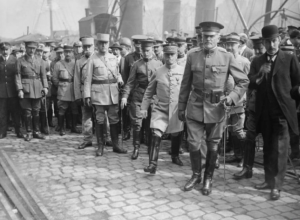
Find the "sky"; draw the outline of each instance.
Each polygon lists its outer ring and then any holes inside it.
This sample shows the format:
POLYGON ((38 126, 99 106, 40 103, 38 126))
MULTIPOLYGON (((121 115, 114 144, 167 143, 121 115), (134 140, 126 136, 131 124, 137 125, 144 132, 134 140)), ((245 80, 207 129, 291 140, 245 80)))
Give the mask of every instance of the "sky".
MULTIPOLYGON (((50 0, 0 0, 0 36, 7 38, 17 38, 27 33, 27 26, 30 33, 40 33, 47 36, 50 36, 50 29, 49 8, 47 2, 50 0)), ((78 31, 78 20, 85 16, 85 8, 88 7, 88 0, 53 0, 53 12, 54 30, 67 30, 78 31)), ((243 28, 242 24, 231 0, 216 0, 216 7, 218 7, 218 21, 225 25, 224 33, 233 31, 242 32, 243 28)), ((162 34, 162 20, 163 0, 144 0, 145 20, 146 24, 144 30, 146 32, 153 32, 158 34, 162 34)), ((264 12, 266 0, 237 0, 238 3, 247 23, 250 24, 260 15, 264 12)), ((182 7, 180 26, 183 31, 193 34, 195 25, 194 19, 195 15, 195 8, 196 0, 181 0, 181 9, 182 7)), ((288 11, 286 13, 300 18, 299 13, 299 0, 290 0, 286 5, 292 12, 288 11)), ((273 9, 277 8, 285 0, 273 0, 273 9)), ((260 31, 263 24, 263 18, 254 28, 255 31, 260 31)), ((283 25, 294 24, 298 26, 298 21, 288 19, 283 25)), ((278 15, 277 20, 274 20, 275 24, 280 25, 281 23, 278 15)), ((110 0, 110 7, 111 5, 114 0, 110 0)))

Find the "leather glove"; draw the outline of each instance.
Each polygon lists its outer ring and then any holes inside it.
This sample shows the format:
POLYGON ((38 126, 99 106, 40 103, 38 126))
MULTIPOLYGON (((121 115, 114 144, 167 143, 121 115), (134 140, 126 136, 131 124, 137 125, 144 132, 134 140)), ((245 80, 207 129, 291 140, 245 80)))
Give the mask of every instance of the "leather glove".
POLYGON ((127 98, 122 98, 121 101, 121 109, 124 109, 125 106, 127 106, 127 98))
POLYGON ((221 99, 220 103, 225 103, 226 106, 231 106, 233 102, 233 101, 230 96, 225 96, 222 98, 221 99))
POLYGON ((178 112, 178 116, 179 120, 185 122, 186 121, 185 112, 186 111, 181 110, 179 111, 178 112))
POLYGON ((89 98, 85 98, 85 105, 91 107, 91 99, 89 98))
POLYGON ((19 90, 18 95, 19 98, 22 99, 24 98, 24 94, 23 90, 19 90))
POLYGON ((142 116, 142 118, 146 119, 148 117, 148 113, 147 115, 148 111, 146 110, 141 110, 140 112, 142 116))

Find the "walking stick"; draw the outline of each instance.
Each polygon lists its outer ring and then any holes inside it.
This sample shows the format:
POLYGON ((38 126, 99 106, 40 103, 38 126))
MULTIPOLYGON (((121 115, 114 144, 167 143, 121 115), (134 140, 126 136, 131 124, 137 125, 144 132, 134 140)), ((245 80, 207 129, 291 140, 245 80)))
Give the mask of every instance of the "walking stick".
POLYGON ((123 109, 121 109, 121 146, 123 150, 123 139, 124 135, 123 124, 123 109))
POLYGON ((43 98, 41 99, 44 99, 44 104, 46 119, 46 121, 47 129, 50 137, 50 132, 48 120, 47 105, 47 99, 44 91, 42 91, 42 94, 43 98))

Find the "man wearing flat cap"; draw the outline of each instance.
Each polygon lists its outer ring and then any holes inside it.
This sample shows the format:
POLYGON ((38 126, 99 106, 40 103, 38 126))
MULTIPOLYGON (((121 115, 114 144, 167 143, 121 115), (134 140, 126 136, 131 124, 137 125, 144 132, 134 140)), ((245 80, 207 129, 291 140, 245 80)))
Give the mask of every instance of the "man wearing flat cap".
POLYGON ((80 103, 81 104, 82 114, 82 126, 83 134, 84 136, 83 141, 78 147, 78 149, 83 149, 92 145, 93 132, 92 119, 93 110, 91 106, 88 106, 84 105, 84 82, 87 76, 87 63, 90 58, 94 53, 94 38, 90 37, 86 37, 81 40, 83 46, 83 50, 84 56, 81 57, 76 63, 74 77, 74 85, 75 101, 80 103))
POLYGON ((264 144, 263 153, 264 151, 264 159, 265 181, 261 184, 254 186, 258 189, 271 189, 270 197, 272 201, 279 199, 287 167, 288 147, 290 144, 290 133, 299 134, 297 121, 296 104, 295 99, 299 100, 299 93, 300 73, 299 64, 296 56, 284 52, 279 49, 280 39, 277 26, 273 25, 269 25, 262 28, 263 43, 266 49, 266 53, 254 59, 251 64, 249 78, 251 83, 257 91, 255 107, 256 119, 256 129, 257 133, 262 133, 264 144))
MULTIPOLYGON (((132 38, 135 50, 135 51, 130 53, 126 56, 125 56, 123 69, 121 72, 122 77, 124 82, 124 84, 126 84, 130 73, 130 71, 134 63, 142 58, 141 45, 141 41, 147 39, 147 36, 141 35, 133 35, 132 38)), ((125 105, 122 111, 125 112, 123 119, 124 119, 123 126, 124 135, 123 140, 127 140, 130 139, 131 121, 129 112, 129 108, 125 105)), ((130 104, 132 98, 131 94, 128 98, 128 104, 130 104)))
POLYGON ((165 65, 158 68, 152 75, 148 86, 145 92, 141 106, 141 113, 143 118, 147 117, 149 107, 151 104, 153 97, 155 96, 152 108, 150 129, 153 129, 153 133, 149 158, 149 166, 145 167, 143 171, 153 174, 156 172, 161 139, 164 133, 171 134, 171 141, 172 163, 183 166, 183 164, 179 157, 179 151, 181 140, 181 132, 183 129, 183 122, 179 121, 178 116, 178 99, 181 82, 184 70, 184 67, 177 64, 178 49, 176 45, 164 46, 164 60, 166 61, 165 65))
MULTIPOLYGON (((235 162, 239 163, 237 167, 242 167, 242 162, 244 150, 244 146, 245 133, 243 129, 244 127, 245 116, 244 103, 246 100, 246 94, 235 106, 231 108, 229 115, 228 124, 235 125, 229 128, 229 132, 231 135, 231 143, 233 146, 234 155, 230 158, 226 158, 226 163, 235 163, 235 162)), ((234 32, 226 36, 226 50, 233 54, 234 58, 238 63, 243 70, 244 74, 247 75, 250 69, 250 63, 248 59, 244 57, 239 54, 239 48, 240 36, 234 32)), ((234 89, 235 83, 233 78, 230 74, 226 83, 226 91, 228 94, 234 89)))
POLYGON ((220 31, 224 26, 216 22, 202 22, 200 25, 202 29, 203 41, 203 48, 188 54, 185 70, 179 95, 178 116, 181 121, 187 121, 188 139, 193 174, 190 180, 186 184, 184 188, 187 191, 192 190, 196 184, 201 182, 201 150, 201 141, 206 131, 206 140, 207 150, 204 177, 202 192, 203 195, 210 195, 212 188, 212 179, 217 158, 217 153, 218 145, 222 137, 224 127, 226 119, 225 114, 224 105, 230 106, 238 103, 245 93, 249 82, 241 67, 234 58, 232 54, 227 52, 222 48, 217 47, 217 44, 220 39, 220 31), (236 84, 231 92, 225 96, 225 83, 229 74, 232 76, 236 84))
POLYGON ((15 81, 15 77, 17 73, 17 69, 16 66, 17 62, 17 58, 10 54, 11 50, 11 45, 7 42, 0 42, 0 50, 1 54, 0 59, 0 139, 5 138, 7 134, 8 122, 8 118, 11 113, 14 124, 15 132, 18 138, 24 138, 24 137, 20 129, 20 120, 21 116, 19 111, 20 107, 15 81))
POLYGON ((131 159, 135 160, 138 158, 140 145, 140 135, 143 118, 140 111, 140 107, 142 102, 143 96, 153 73, 157 70, 158 67, 162 66, 161 61, 157 60, 153 53, 153 49, 154 41, 152 40, 142 40, 141 45, 143 58, 134 63, 131 69, 129 78, 122 92, 121 108, 127 105, 127 100, 132 91, 132 100, 130 104, 130 109, 131 121, 133 132, 133 144, 134 150, 131 159))
MULTIPOLYGON (((246 108, 247 116, 245 125, 246 127, 246 133, 244 142, 243 147, 244 147, 243 168, 242 170, 234 174, 234 178, 237 179, 251 178, 253 174, 253 168, 255 156, 255 152, 256 142, 255 144, 257 134, 256 131, 256 118, 255 109, 256 93, 255 84, 250 82, 248 88, 247 93, 246 108)), ((263 44, 263 40, 261 36, 256 35, 249 38, 252 42, 255 55, 251 59, 251 61, 260 56, 264 54, 266 50, 263 44)))
POLYGON ((164 59, 163 46, 162 47, 163 42, 162 40, 157 38, 156 40, 155 38, 155 43, 153 49, 156 56, 158 60, 159 60, 163 63, 164 63, 164 59))
POLYGON ((105 142, 104 137, 104 125, 106 118, 106 112, 110 126, 110 131, 113 148, 113 152, 123 154, 127 153, 127 150, 123 149, 123 146, 119 146, 118 131, 119 113, 119 85, 122 86, 123 82, 122 77, 119 71, 118 61, 116 57, 108 52, 109 46, 109 34, 97 33, 97 43, 98 51, 91 56, 87 63, 87 75, 84 84, 84 92, 85 104, 88 106, 93 106, 96 117, 96 135, 98 144, 98 148, 96 152, 96 156, 103 156, 103 151, 105 142))
MULTIPOLYGON (((73 133, 81 133, 76 127, 77 123, 78 111, 78 106, 75 101, 74 86, 74 79, 75 61, 72 57, 73 46, 66 45, 63 47, 64 59, 57 62, 54 67, 52 79, 53 84, 58 87, 57 93, 58 117, 59 134, 62 136, 65 135, 64 122, 65 115, 68 108, 70 107, 72 116, 71 131, 73 133)), ((58 48, 57 52, 62 50, 62 48, 58 48)))
POLYGON ((16 85, 21 106, 23 110, 24 116, 25 126, 27 133, 25 137, 25 141, 30 141, 32 138, 43 139, 45 138, 40 132, 39 126, 40 120, 39 114, 41 106, 42 91, 46 96, 48 92, 48 86, 45 67, 44 63, 42 59, 34 56, 35 51, 37 47, 37 42, 27 41, 25 44, 26 50, 26 54, 22 57, 18 59, 17 64, 16 85), (33 133, 31 132, 33 127, 33 133))

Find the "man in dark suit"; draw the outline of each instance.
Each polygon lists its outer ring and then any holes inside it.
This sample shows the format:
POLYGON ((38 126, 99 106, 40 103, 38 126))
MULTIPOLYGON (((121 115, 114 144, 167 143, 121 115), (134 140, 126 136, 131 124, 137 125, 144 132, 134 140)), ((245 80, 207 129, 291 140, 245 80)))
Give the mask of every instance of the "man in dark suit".
POLYGON ((251 64, 249 76, 250 82, 254 84, 257 91, 255 107, 256 117, 256 127, 257 133, 262 133, 264 144, 264 161, 265 179, 264 183, 254 186, 258 189, 271 189, 270 199, 275 200, 280 199, 280 192, 282 188, 284 178, 286 171, 288 149, 290 138, 290 131, 298 135, 298 129, 296 109, 296 103, 293 99, 299 98, 300 70, 299 64, 295 55, 286 53, 279 50, 280 40, 278 29, 276 25, 267 25, 262 30, 263 43, 266 49, 266 53, 260 56, 255 58, 251 64))
POLYGON ((5 138, 7 129, 7 118, 9 115, 9 113, 12 113, 13 120, 14 122, 15 132, 19 138, 23 138, 23 135, 20 129, 20 113, 19 109, 20 109, 19 103, 18 96, 15 83, 15 78, 17 71, 16 65, 17 61, 16 57, 10 54, 11 50, 11 46, 8 42, 4 42, 0 44, 1 55, 0 58, 0 139, 5 138))

